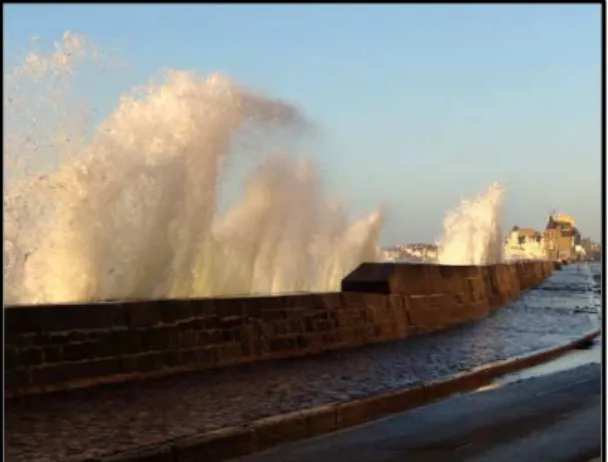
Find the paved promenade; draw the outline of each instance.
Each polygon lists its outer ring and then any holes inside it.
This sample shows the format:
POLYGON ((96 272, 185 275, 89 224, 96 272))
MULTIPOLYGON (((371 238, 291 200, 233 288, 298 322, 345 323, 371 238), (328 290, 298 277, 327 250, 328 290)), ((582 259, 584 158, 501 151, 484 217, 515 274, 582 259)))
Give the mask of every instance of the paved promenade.
POLYGON ((185 375, 51 395, 5 401, 6 461, 14 462, 78 460, 178 438, 224 427, 243 424, 260 418, 329 403, 364 397, 464 371, 484 364, 550 347, 580 336, 597 326, 597 316, 593 314, 600 307, 598 268, 572 265, 557 272, 539 288, 532 291, 489 318, 450 330, 418 338, 309 357, 185 375))
POLYGON ((496 389, 454 397, 447 400, 334 434, 286 445, 239 459, 233 462, 314 462, 323 461, 346 462, 535 462, 585 462, 600 453, 602 439, 601 366, 598 362, 511 384, 496 389))

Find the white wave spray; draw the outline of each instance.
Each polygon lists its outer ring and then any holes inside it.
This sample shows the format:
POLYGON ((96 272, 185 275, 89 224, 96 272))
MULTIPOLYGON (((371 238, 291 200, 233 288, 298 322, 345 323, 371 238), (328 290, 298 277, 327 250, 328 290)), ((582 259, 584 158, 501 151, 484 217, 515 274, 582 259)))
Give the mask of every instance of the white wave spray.
POLYGON ((498 183, 492 183, 486 190, 473 200, 463 200, 457 208, 447 213, 443 224, 444 234, 438 246, 437 260, 439 264, 450 265, 482 265, 500 263, 503 259, 503 246, 501 232, 501 222, 502 204, 504 196, 504 187, 498 183))
POLYGON ((337 290, 342 277, 362 261, 376 260, 383 217, 380 209, 351 224, 343 208, 326 205, 320 178, 311 162, 285 155, 266 156, 278 131, 282 140, 286 133, 305 130, 308 124, 293 106, 249 92, 220 74, 204 79, 183 71, 166 71, 160 79, 121 97, 117 109, 91 133, 80 100, 70 92, 70 80, 84 62, 99 55, 84 37, 67 33, 51 55, 31 52, 23 64, 6 76, 4 107, 9 136, 4 139, 6 174, 10 184, 4 191, 4 277, 5 303, 39 303, 117 299, 190 297, 239 294, 337 290), (249 175, 242 200, 225 214, 218 207, 219 193, 228 168, 245 156, 258 160, 258 168, 249 175))

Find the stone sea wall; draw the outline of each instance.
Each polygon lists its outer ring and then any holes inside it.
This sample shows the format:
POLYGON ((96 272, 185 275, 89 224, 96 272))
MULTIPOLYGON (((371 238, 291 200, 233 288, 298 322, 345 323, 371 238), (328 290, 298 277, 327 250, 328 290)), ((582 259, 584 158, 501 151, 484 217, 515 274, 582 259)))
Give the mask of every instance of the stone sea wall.
POLYGON ((114 302, 110 303, 15 306, 5 307, 5 390, 8 397, 19 396, 140 379, 194 370, 210 369, 267 360, 293 357, 399 339, 444 329, 483 317, 516 298, 524 291, 542 283, 555 268, 553 262, 536 261, 486 266, 448 266, 417 264, 379 263, 363 264, 343 280, 341 293, 326 293, 203 299, 114 302))

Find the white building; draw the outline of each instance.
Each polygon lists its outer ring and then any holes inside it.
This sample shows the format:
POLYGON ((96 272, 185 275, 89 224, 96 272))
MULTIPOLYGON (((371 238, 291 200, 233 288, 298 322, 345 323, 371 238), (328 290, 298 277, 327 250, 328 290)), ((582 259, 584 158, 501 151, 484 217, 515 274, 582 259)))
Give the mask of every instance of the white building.
POLYGON ((519 228, 515 226, 505 238, 504 249, 504 255, 506 259, 543 259, 547 258, 546 243, 542 232, 529 228, 519 228))

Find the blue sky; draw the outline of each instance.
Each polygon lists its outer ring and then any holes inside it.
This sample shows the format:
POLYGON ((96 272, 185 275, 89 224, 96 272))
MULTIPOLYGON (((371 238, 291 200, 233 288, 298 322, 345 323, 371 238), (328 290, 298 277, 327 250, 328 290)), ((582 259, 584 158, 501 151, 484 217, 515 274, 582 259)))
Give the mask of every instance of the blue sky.
POLYGON ((505 182, 508 189, 505 207, 505 226, 542 227, 551 208, 572 214, 583 234, 599 240, 601 233, 601 12, 600 5, 356 5, 254 5, 107 5, 25 5, 4 7, 5 64, 27 49, 30 36, 39 35, 44 42, 58 39, 66 29, 86 35, 104 49, 123 55, 131 64, 122 77, 96 89, 98 107, 110 112, 120 93, 142 83, 165 67, 211 72, 218 69, 249 86, 297 104, 323 129, 323 147, 314 154, 326 173, 332 189, 347 197, 353 212, 363 212, 385 202, 390 213, 383 237, 384 243, 403 241, 433 241, 441 235, 441 224, 446 210, 496 180, 505 182))

